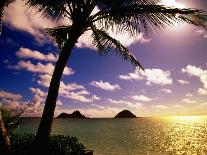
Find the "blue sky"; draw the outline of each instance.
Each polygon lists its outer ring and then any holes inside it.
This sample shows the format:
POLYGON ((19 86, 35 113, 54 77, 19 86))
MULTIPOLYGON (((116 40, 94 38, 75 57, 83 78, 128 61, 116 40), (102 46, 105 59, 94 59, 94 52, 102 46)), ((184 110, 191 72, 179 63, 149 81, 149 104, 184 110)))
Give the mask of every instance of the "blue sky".
MULTIPOLYGON (((137 38, 130 38, 126 35, 112 34, 116 37, 131 50, 145 68, 145 73, 135 68, 128 62, 124 61, 118 56, 112 53, 107 56, 99 56, 91 45, 88 32, 82 37, 74 50, 66 68, 62 79, 57 108, 55 114, 57 115, 62 112, 71 112, 77 109, 89 117, 113 117, 115 114, 124 109, 129 109, 138 116, 155 116, 178 115, 201 115, 206 114, 207 106, 207 55, 206 51, 207 35, 206 31, 186 24, 182 24, 156 33, 149 36, 141 35, 137 38)), ((42 33, 43 28, 55 26, 60 23, 53 23, 34 14, 35 10, 26 10, 21 1, 17 1, 16 3, 9 6, 4 13, 4 19, 3 32, 0 38, 0 50, 1 54, 0 61, 0 97, 7 106, 14 110, 22 109, 28 102, 30 105, 24 115, 27 116, 40 116, 43 108, 49 82, 54 66, 55 62, 58 57, 58 49, 42 33)), ((203 9, 207 10, 207 3, 203 0, 183 0, 177 1, 171 0, 164 2, 169 5, 172 4, 180 8, 184 6, 203 9)), ((61 24, 66 21, 60 21, 61 24)))

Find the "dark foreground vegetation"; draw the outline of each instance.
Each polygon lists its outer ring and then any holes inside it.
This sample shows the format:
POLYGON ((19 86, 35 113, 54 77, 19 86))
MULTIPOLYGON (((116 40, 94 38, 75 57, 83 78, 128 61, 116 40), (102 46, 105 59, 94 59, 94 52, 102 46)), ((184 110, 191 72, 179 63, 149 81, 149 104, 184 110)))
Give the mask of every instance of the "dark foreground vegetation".
MULTIPOLYGON (((76 137, 65 136, 61 135, 51 135, 50 138, 47 150, 48 151, 43 153, 49 155, 79 155, 92 154, 92 152, 86 150, 82 143, 80 143, 76 137)), ((31 134, 15 134, 11 135, 10 139, 11 143, 11 149, 10 151, 2 149, 1 150, 0 154, 3 155, 30 155, 35 154, 35 151, 33 147, 33 141, 35 137, 35 135, 30 133, 31 134)))

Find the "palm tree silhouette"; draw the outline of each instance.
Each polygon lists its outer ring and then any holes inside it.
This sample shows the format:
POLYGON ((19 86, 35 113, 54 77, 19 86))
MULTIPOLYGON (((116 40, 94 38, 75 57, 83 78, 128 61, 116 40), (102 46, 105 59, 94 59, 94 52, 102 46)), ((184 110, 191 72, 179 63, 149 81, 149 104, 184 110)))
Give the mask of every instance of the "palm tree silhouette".
POLYGON ((115 39, 111 37, 109 33, 107 33, 107 29, 111 29, 115 31, 123 33, 127 32, 134 36, 136 36, 143 31, 147 34, 167 26, 173 26, 174 22, 178 22, 180 23, 185 22, 201 27, 206 27, 206 13, 200 10, 194 9, 181 9, 163 6, 164 5, 158 5, 159 0, 60 0, 27 0, 27 4, 31 7, 36 7, 42 14, 53 21, 65 18, 69 19, 68 25, 65 25, 45 30, 48 35, 52 36, 58 45, 59 46, 60 54, 55 66, 47 96, 44 109, 35 140, 35 144, 38 144, 43 147, 48 143, 49 137, 51 130, 58 93, 60 82, 64 69, 74 47, 77 42, 79 37, 87 31, 92 31, 93 44, 98 50, 98 54, 107 54, 111 52, 114 52, 119 55, 125 60, 129 61, 135 66, 143 68, 139 62, 128 49, 115 39), (98 8, 98 12, 92 15, 93 8, 98 8))

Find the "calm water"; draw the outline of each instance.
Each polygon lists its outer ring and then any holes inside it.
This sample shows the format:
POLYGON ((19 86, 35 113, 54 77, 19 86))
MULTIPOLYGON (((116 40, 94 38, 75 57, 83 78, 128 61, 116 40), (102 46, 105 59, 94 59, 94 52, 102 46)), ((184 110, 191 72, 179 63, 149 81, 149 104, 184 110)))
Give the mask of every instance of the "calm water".
MULTIPOLYGON (((52 133, 57 134, 62 134, 66 135, 68 134, 79 137, 79 139, 88 149, 93 149, 95 155, 164 155, 207 155, 207 118, 201 117, 177 117, 175 118, 162 119, 148 118, 126 119, 87 119, 83 120, 67 119, 55 119, 54 122, 52 133)), ((19 133, 23 133, 36 132, 39 119, 29 119, 24 118, 22 124, 17 131, 19 133)))

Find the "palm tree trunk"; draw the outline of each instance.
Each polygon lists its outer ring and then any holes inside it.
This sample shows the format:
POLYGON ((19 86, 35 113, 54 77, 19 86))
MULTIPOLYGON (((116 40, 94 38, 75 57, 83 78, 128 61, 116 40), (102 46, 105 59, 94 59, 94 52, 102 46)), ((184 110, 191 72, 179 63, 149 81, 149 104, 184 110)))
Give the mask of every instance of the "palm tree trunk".
POLYGON ((1 132, 0 130, 1 134, 0 132, 3 142, 0 142, 0 144, 2 144, 2 146, 0 146, 1 149, 2 147, 5 151, 9 151, 11 149, 11 145, 10 140, 5 127, 4 124, 3 118, 2 115, 2 107, 0 104, 0 128, 1 132))
POLYGON ((69 58, 71 54, 73 47, 74 47, 77 40, 77 37, 72 38, 74 39, 70 39, 70 42, 69 42, 63 47, 58 60, 55 67, 50 84, 49 91, 48 89, 48 94, 46 100, 45 105, 40 123, 34 142, 34 146, 35 145, 44 149, 45 148, 46 148, 49 141, 49 137, 51 132, 52 125, 56 103, 58 95, 59 85, 60 87, 60 82, 64 69, 69 58))

